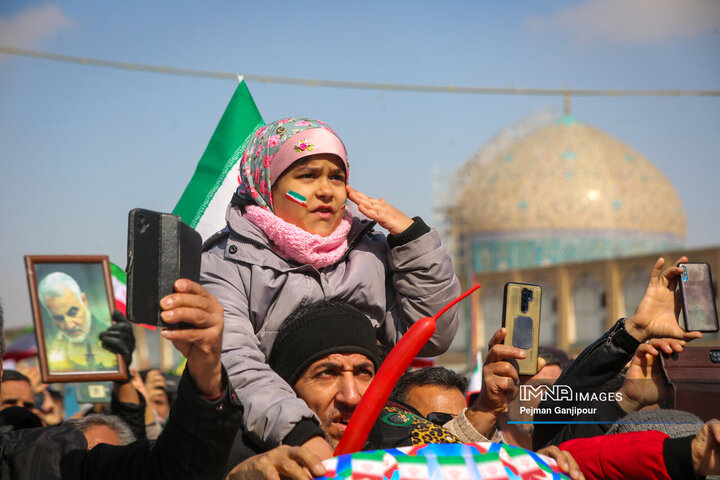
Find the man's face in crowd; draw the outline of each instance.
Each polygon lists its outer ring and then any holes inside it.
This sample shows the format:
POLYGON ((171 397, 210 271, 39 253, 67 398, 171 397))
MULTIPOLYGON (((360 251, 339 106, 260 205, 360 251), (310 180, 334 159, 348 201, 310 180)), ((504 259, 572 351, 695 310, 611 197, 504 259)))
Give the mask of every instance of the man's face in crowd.
POLYGON ((405 396, 405 403, 415 408, 422 416, 426 417, 430 412, 447 413, 454 417, 460 414, 467 405, 463 394, 458 388, 446 388, 442 386, 434 385, 422 385, 409 388, 405 396))
POLYGON ((61 423, 65 420, 65 413, 64 400, 60 397, 53 396, 46 390, 43 392, 44 396, 44 400, 40 411, 35 413, 44 420, 47 425, 57 425, 61 423))
POLYGON ((75 343, 84 341, 91 327, 91 316, 86 297, 84 293, 79 297, 74 294, 69 288, 66 288, 64 294, 58 297, 45 297, 44 300, 45 305, 50 312, 54 323, 68 340, 75 343))
POLYGON ((308 368, 295 384, 295 391, 319 417, 328 442, 332 448, 336 447, 357 405, 374 377, 375 371, 373 363, 364 355, 355 353, 351 354, 335 353, 314 362, 308 368))
POLYGON ((34 409, 34 394, 31 385, 27 382, 23 380, 10 380, 2 382, 2 388, 0 391, 0 411, 13 406, 19 406, 24 407, 30 410, 34 409))

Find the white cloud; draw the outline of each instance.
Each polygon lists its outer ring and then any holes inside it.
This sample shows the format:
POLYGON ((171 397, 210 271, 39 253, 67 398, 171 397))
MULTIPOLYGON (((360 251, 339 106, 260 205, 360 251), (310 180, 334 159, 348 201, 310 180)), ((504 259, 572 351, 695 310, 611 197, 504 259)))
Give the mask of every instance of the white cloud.
POLYGON ((35 47, 42 41, 53 37, 62 31, 72 26, 73 22, 58 6, 48 4, 35 8, 30 8, 11 17, 0 17, 0 44, 8 46, 23 47, 35 47))
POLYGON ((547 17, 536 17, 529 20, 529 26, 545 31, 552 30, 568 32, 577 40, 608 42, 621 45, 660 42, 670 39, 694 36, 712 30, 720 31, 720 1, 716 0, 588 0, 582 3, 566 7, 547 17))

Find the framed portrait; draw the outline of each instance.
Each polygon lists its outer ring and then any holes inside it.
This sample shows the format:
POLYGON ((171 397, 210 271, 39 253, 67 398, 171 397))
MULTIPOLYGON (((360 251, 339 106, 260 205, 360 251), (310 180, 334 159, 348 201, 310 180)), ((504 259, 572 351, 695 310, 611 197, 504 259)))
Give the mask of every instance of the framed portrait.
POLYGON ((103 348, 99 337, 100 333, 110 327, 114 303, 108 256, 74 255, 28 255, 25 259, 40 366, 43 382, 78 382, 124 380, 126 376, 126 367, 122 357, 103 348))

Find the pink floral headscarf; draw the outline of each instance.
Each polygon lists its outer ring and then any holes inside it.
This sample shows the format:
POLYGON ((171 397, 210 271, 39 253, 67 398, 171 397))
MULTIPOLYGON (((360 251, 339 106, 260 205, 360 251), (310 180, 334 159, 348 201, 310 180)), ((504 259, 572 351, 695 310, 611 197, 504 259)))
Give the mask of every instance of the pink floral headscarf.
POLYGON ((282 173, 296 161, 310 155, 325 153, 337 155, 345 165, 346 175, 349 174, 349 166, 344 145, 335 132, 322 121, 305 118, 293 117, 279 120, 257 129, 241 157, 238 178, 239 186, 236 193, 244 204, 259 206, 273 212, 271 190, 273 181, 278 179, 282 173))

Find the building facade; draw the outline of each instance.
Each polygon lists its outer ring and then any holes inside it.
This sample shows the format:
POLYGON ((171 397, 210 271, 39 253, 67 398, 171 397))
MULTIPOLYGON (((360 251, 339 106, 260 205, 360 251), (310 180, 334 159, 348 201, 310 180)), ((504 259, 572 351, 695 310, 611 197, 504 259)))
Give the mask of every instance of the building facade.
MULTIPOLYGON (((578 352, 599 336, 619 318, 632 314, 644 292, 650 269, 660 254, 670 264, 684 253, 693 261, 706 261, 720 275, 720 247, 684 251, 686 224, 683 204, 671 182, 640 153, 616 138, 567 115, 524 128, 521 134, 501 132, 455 172, 454 193, 439 209, 445 217, 445 230, 455 266, 462 283, 467 287, 479 282, 484 286, 464 305, 464 320, 451 352, 439 360, 459 368, 473 366, 476 352, 485 350, 488 340, 501 324, 504 283, 509 281, 539 284, 543 289, 540 343, 578 352)), ((717 335, 706 335, 703 342, 717 342, 717 335)))

